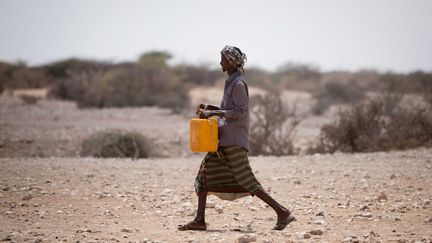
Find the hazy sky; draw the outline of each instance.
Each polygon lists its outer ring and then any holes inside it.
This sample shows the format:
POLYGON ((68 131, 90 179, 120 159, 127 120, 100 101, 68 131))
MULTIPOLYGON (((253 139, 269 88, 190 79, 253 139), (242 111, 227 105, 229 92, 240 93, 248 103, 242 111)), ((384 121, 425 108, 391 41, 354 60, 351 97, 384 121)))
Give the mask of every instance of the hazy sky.
POLYGON ((368 68, 406 72, 416 70, 432 71, 432 1, 424 0, 340 0, 258 1, 220 0, 216 1, 194 0, 151 1, 137 0, 33 0, 0 0, 0 60, 9 61, 23 60, 32 65, 40 64, 71 57, 75 57, 114 61, 135 60, 141 53, 151 50, 163 50, 171 52, 174 56, 174 62, 202 63, 218 65, 221 49, 227 44, 238 46, 248 55, 248 66, 259 66, 272 71, 287 61, 317 65, 323 70, 332 70, 336 69, 353 70, 368 68))

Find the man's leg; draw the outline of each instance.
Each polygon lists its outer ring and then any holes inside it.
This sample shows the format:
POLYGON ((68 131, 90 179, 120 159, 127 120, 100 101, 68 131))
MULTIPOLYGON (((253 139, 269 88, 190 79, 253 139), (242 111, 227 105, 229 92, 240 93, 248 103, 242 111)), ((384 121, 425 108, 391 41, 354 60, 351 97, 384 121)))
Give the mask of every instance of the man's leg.
POLYGON ((203 191, 198 194, 198 207, 196 216, 194 220, 196 222, 205 225, 205 212, 207 195, 207 191, 203 191))
POLYGON ((206 230, 205 215, 205 211, 207 195, 207 191, 202 191, 198 193, 198 207, 196 216, 194 220, 184 225, 179 225, 178 230, 184 231, 187 230, 206 230))
POLYGON ((255 194, 255 195, 266 203, 271 207, 272 207, 277 214, 278 217, 277 222, 274 228, 272 229, 277 230, 283 230, 290 222, 295 221, 295 219, 292 215, 290 211, 281 205, 262 189, 259 189, 255 194))

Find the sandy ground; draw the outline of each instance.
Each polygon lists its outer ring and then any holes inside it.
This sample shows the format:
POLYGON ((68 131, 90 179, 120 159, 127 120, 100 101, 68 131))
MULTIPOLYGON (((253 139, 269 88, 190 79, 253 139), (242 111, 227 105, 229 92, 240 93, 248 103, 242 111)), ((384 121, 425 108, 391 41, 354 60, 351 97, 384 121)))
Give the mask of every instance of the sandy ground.
POLYGON ((432 242, 432 149, 400 152, 345 155, 347 154, 280 157, 250 157, 251 165, 261 183, 278 200, 293 211, 298 220, 281 232, 271 230, 276 218, 272 210, 257 198, 247 197, 233 202, 221 200, 213 196, 209 197, 207 214, 208 232, 177 232, 177 225, 192 219, 195 212, 196 198, 193 189, 193 182, 201 157, 133 160, 121 159, 68 158, 0 158, 0 239, 18 242, 40 240, 44 242, 66 241, 95 242, 133 242, 138 241, 171 242, 231 242, 245 238, 254 239, 258 242, 343 242, 410 242, 416 241, 432 242), (386 195, 377 200, 381 193, 386 195))
MULTIPOLYGON (((33 105, 26 105, 19 98, 1 95, 0 103, 0 240, 18 242, 250 242, 432 242, 432 149, 422 149, 402 152, 297 156, 285 157, 250 157, 251 165, 261 183, 281 203, 292 210, 298 220, 281 232, 271 231, 277 216, 258 198, 250 197, 231 202, 209 196, 207 215, 208 230, 204 232, 178 232, 176 226, 192 219, 195 213, 196 199, 193 189, 193 181, 203 155, 191 154, 188 147, 188 119, 194 114, 174 115, 167 110, 157 108, 77 109, 74 103, 54 100, 41 100, 33 105), (92 133, 106 129, 121 129, 137 131, 153 139, 157 151, 168 158, 138 160, 78 158, 81 141, 92 133)), ((330 119, 325 117, 309 117, 301 122, 296 139, 296 144, 305 144, 316 137, 322 124, 330 119)), ((283 97, 287 103, 298 101, 302 108, 310 106, 311 100, 309 94, 284 92, 283 97)), ((198 90, 193 98, 199 103, 206 91, 198 90)))
POLYGON ((3 93, 0 97, 0 157, 67 157, 79 155, 82 141, 91 134, 105 129, 120 129, 138 132, 153 140, 156 149, 163 157, 172 155, 183 156, 190 154, 188 146, 189 132, 188 121, 184 115, 174 115, 168 110, 155 107, 129 108, 83 109, 78 109, 74 102, 44 99, 33 105, 26 105, 17 97, 13 97, 3 93))

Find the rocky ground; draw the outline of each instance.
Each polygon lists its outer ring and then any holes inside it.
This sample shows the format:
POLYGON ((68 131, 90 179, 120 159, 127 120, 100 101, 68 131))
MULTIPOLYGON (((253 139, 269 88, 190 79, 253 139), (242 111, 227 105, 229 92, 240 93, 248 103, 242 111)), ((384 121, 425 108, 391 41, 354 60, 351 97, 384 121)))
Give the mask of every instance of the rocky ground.
POLYGON ((208 230, 204 232, 178 232, 177 225, 193 219, 196 206, 196 197, 193 190, 193 182, 201 157, 132 160, 121 159, 67 158, 0 158, 0 240, 18 242, 137 242, 251 242, 432 242, 432 150, 420 150, 385 153, 320 155, 283 157, 250 157, 251 165, 261 183, 278 200, 293 211, 298 220, 290 225, 283 232, 271 231, 276 219, 272 210, 255 197, 249 197, 230 202, 210 196, 207 206, 207 216, 208 230))
MULTIPOLYGON (((235 242, 432 242, 432 149, 423 149, 401 152, 358 154, 317 155, 282 157, 251 157, 251 165, 262 184, 276 199, 293 211, 298 220, 281 232, 270 230, 277 219, 273 211, 257 198, 249 197, 230 202, 210 196, 207 205, 208 230, 204 232, 178 232, 177 225, 190 221, 195 214, 196 198, 193 189, 193 181, 203 155, 194 155, 188 149, 188 120, 193 114, 176 115, 167 110, 149 107, 139 108, 78 109, 73 102, 43 99, 31 104, 11 95, 3 94, 0 98, 0 240, 18 242, 235 242), (121 129, 139 132, 153 140, 155 150, 166 158, 140 160, 79 158, 81 142, 92 133, 106 129, 121 129)), ((330 118, 309 116, 302 121, 294 138, 295 146, 306 146, 310 140, 316 139, 319 129, 330 118)), ((304 93, 284 92, 284 100, 292 105, 298 100, 302 111, 311 106, 311 96, 304 93)), ((216 99, 207 101, 205 97, 218 97, 219 89, 198 89, 191 91, 192 102, 217 103, 216 99)), ((251 89, 252 94, 262 91, 251 89)))
POLYGON ((78 109, 75 102, 46 99, 39 100, 36 104, 27 104, 17 97, 4 94, 0 96, 0 157, 70 157, 79 156, 82 141, 93 133, 104 130, 115 129, 120 129, 139 132, 152 140, 155 145, 154 149, 162 156, 184 156, 190 154, 188 144, 189 134, 188 119, 183 115, 173 114, 167 109, 162 109, 155 107, 127 108, 85 109, 78 109))

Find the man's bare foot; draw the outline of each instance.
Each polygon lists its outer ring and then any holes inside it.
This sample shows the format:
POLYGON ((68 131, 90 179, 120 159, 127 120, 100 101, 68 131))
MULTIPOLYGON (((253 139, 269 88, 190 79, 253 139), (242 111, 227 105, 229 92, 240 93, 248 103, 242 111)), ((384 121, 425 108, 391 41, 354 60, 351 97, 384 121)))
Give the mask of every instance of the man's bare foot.
POLYGON ((206 224, 201 222, 193 221, 191 221, 186 224, 178 226, 178 230, 182 231, 191 230, 206 230, 206 224))
POLYGON ((273 230, 281 230, 285 229, 287 225, 293 221, 296 221, 296 218, 292 215, 290 211, 284 208, 284 212, 279 215, 278 216, 277 222, 275 226, 274 225, 273 230))

